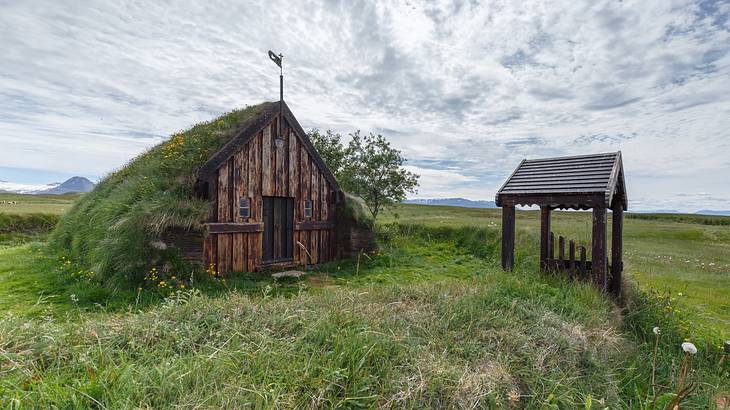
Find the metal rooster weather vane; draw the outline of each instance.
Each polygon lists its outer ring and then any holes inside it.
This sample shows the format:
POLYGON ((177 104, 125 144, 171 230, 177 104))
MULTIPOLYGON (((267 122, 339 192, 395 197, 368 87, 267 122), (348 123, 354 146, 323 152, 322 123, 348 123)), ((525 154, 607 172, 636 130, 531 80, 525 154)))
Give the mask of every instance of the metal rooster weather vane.
POLYGON ((283 115, 283 68, 282 66, 283 54, 277 54, 270 50, 269 49, 268 54, 269 58, 280 68, 280 91, 279 110, 280 112, 277 121, 277 128, 278 136, 276 142, 277 145, 283 144, 284 140, 281 134, 281 119, 283 115))

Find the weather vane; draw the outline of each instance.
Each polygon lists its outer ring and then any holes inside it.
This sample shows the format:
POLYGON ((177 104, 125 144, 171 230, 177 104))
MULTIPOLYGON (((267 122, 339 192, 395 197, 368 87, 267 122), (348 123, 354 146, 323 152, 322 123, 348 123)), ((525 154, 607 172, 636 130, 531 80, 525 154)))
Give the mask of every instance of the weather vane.
POLYGON ((280 68, 280 91, 279 110, 280 112, 277 121, 277 126, 278 136, 276 142, 277 146, 283 145, 284 141, 282 136, 281 119, 283 115, 283 68, 282 66, 283 54, 277 54, 270 50, 269 49, 268 54, 269 58, 280 68))

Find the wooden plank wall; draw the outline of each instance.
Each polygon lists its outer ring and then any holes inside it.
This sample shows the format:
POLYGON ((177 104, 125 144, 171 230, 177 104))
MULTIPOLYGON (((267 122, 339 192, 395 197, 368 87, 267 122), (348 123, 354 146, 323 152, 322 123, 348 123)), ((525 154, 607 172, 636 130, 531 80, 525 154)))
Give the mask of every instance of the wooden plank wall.
MULTIPOLYGON (((263 223, 263 196, 294 197, 294 224, 307 221, 333 221, 335 215, 331 187, 324 175, 297 135, 284 120, 283 128, 284 144, 276 145, 276 118, 260 132, 218 170, 216 207, 216 211, 211 217, 211 222, 232 222, 236 223, 255 222, 263 223), (251 197, 251 218, 243 218, 239 216, 238 202, 241 197, 251 197), (304 219, 304 199, 311 199, 313 203, 311 218, 304 219)), ((212 264, 218 273, 254 271, 263 265, 262 232, 226 233, 209 234, 204 241, 204 261, 206 268, 212 264)), ((293 265, 304 265, 321 263, 331 260, 336 256, 335 229, 329 227, 320 229, 295 229, 293 237, 294 242, 293 265)))

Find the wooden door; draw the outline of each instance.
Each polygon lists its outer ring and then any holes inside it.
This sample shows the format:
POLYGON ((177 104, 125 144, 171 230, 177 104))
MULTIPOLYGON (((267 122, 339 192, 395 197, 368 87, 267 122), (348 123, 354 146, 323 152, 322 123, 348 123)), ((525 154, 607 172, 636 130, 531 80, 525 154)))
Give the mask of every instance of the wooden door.
POLYGON ((293 219, 294 199, 287 197, 263 197, 263 218, 264 222, 263 253, 263 263, 269 263, 291 261, 293 257, 293 219))

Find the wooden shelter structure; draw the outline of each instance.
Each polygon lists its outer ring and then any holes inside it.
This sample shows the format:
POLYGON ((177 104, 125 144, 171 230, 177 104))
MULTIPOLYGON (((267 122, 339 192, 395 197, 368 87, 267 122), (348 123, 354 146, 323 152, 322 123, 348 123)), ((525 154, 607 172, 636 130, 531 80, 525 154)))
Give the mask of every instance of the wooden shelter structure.
POLYGON ((627 198, 622 158, 620 152, 529 160, 524 159, 496 194, 496 204, 502 208, 502 266, 504 270, 512 270, 514 266, 515 222, 515 206, 541 206, 540 265, 542 270, 567 270, 575 275, 577 266, 583 272, 590 271, 593 281, 603 290, 618 295, 621 289, 623 213, 627 208, 627 198), (566 260, 564 254, 564 241, 562 237, 559 259, 555 259, 551 228, 551 212, 555 209, 592 210, 592 232, 591 261, 585 262, 585 249, 581 252, 583 256, 581 265, 576 265, 574 244, 571 240, 571 259, 566 260), (611 264, 608 263, 607 214, 608 209, 613 210, 612 229, 611 264))

